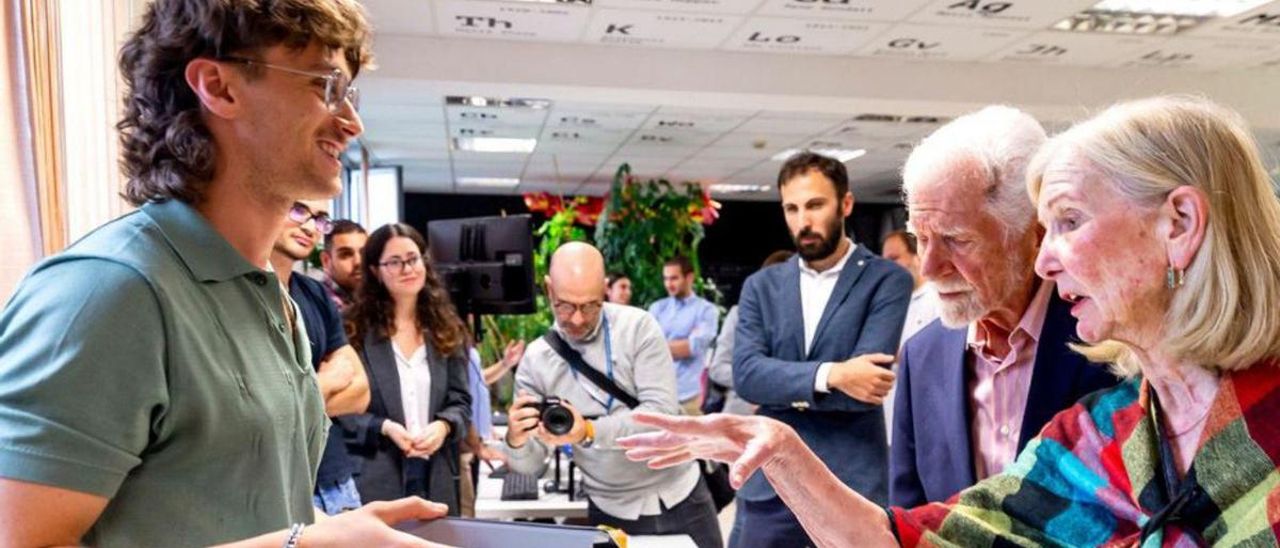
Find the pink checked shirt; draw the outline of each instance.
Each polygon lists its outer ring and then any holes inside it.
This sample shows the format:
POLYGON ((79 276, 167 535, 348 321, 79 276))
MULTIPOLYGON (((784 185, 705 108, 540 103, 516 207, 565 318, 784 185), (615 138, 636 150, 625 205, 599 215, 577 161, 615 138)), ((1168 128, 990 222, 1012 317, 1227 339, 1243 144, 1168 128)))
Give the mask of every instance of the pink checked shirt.
POLYGON ((1000 473, 1015 457, 1035 361, 1038 343, 1049 301, 1054 289, 1054 283, 1042 281, 1017 326, 1009 335, 1009 354, 1001 356, 993 355, 987 347, 988 333, 976 322, 970 324, 967 337, 969 365, 972 369, 968 384, 972 416, 970 433, 974 456, 975 476, 978 480, 1000 473))

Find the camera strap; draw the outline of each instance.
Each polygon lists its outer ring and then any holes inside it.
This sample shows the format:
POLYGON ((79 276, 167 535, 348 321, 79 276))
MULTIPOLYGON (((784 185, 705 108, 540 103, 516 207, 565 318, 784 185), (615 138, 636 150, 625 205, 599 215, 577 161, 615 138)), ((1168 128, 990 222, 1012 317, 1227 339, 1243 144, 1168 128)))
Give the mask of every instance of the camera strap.
POLYGON ((572 369, 606 392, 632 409, 638 407, 640 403, 638 399, 625 391, 610 378, 603 373, 587 364, 580 353, 569 346, 555 329, 551 329, 542 337, 554 351, 569 364, 572 369))

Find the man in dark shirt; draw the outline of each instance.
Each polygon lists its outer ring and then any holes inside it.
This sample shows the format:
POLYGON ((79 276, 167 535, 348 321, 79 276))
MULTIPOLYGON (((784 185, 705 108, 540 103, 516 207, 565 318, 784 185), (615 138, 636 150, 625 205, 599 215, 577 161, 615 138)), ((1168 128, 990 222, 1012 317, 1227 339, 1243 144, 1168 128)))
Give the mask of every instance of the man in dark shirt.
MULTIPOLYGON (((339 311, 330 299, 323 284, 304 275, 295 275, 292 269, 294 263, 307 258, 315 248, 318 238, 330 231, 333 226, 326 201, 298 201, 290 210, 273 247, 271 262, 282 284, 297 306, 298 315, 305 327, 310 343, 312 365, 316 368, 318 383, 325 401, 326 413, 331 417, 365 411, 370 399, 367 378, 356 354, 347 341, 339 311)), ((335 423, 330 430, 317 475, 314 496, 315 506, 330 515, 361 507, 361 502, 353 477, 356 471, 354 461, 347 455, 340 430, 335 423)))

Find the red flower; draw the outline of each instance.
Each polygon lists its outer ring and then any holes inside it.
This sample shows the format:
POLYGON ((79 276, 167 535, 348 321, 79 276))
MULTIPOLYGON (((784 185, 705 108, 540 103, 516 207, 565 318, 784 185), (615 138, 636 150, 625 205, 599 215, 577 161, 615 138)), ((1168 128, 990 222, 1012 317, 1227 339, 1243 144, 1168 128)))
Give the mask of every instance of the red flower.
POLYGON ((576 222, 583 225, 592 226, 596 225, 605 207, 605 198, 601 197, 580 198, 576 202, 575 207, 577 211, 576 222))
POLYGON ((549 193, 545 192, 539 192, 537 193, 525 193, 523 196, 525 204, 530 212, 547 212, 550 206, 550 201, 551 197, 549 193))

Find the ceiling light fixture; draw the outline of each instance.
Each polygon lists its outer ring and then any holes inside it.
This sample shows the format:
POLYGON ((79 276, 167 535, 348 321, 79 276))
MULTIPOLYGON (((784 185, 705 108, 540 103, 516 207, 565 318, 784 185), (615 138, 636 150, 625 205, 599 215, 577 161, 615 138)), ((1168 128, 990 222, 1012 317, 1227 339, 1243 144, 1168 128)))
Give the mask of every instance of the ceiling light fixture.
POLYGON ((473 152, 504 153, 531 153, 537 145, 537 139, 531 138, 472 137, 454 137, 453 142, 455 150, 473 152))
POLYGON ((445 97, 445 104, 451 106, 487 107, 506 108, 524 108, 544 110, 550 108, 552 104, 551 100, 519 97, 507 98, 476 96, 457 96, 451 95, 445 97))
POLYGON ((457 184, 467 186, 494 187, 500 187, 507 188, 514 187, 520 184, 520 178, 477 177, 460 177, 457 184))
POLYGON ((1150 35, 1173 35, 1194 27, 1214 18, 1234 16, 1266 3, 1271 0, 1102 0, 1090 8, 1066 18, 1050 27, 1058 31, 1150 35))
POLYGON ((803 149, 791 148, 778 153, 771 157, 771 161, 780 162, 785 161, 796 154, 805 151, 811 152, 826 156, 833 157, 843 163, 847 162, 865 155, 867 151, 864 149, 848 149, 817 147, 803 149))
POLYGON ((1090 8, 1089 10, 1119 13, 1166 15, 1194 17, 1231 17, 1271 1, 1272 0, 1102 0, 1090 8))

